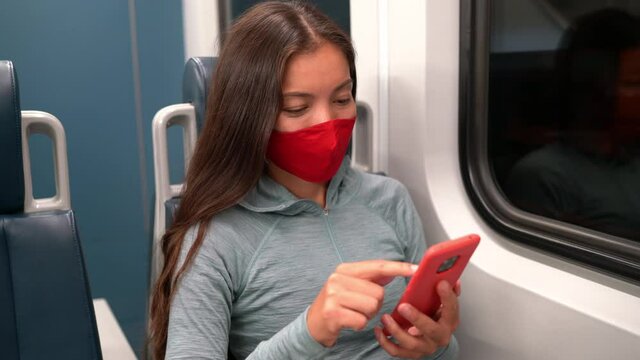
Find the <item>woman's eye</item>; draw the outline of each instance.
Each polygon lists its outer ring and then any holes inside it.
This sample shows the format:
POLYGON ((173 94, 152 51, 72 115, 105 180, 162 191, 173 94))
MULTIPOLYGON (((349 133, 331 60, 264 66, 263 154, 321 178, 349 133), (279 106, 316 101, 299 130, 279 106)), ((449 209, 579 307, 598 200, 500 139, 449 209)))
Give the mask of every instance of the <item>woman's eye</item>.
POLYGON ((340 99, 335 100, 336 103, 340 105, 346 105, 350 103, 351 101, 351 97, 348 98, 340 99))
POLYGON ((301 108, 287 108, 283 109, 284 112, 290 115, 299 115, 303 113, 308 108, 304 107, 299 107, 301 108))

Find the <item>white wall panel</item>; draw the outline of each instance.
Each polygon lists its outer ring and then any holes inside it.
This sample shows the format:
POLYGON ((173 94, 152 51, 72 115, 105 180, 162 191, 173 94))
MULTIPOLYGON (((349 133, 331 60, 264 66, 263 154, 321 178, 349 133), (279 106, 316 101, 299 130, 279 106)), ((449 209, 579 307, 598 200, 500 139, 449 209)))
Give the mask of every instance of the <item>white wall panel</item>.
POLYGON ((380 1, 351 0, 352 33, 358 54, 359 99, 370 104, 376 116, 380 116, 380 84, 388 85, 388 173, 406 184, 421 215, 429 243, 473 232, 480 234, 483 240, 463 278, 463 295, 461 299, 462 323, 457 333, 462 348, 461 359, 497 359, 501 360, 635 358, 640 347, 640 288, 631 284, 518 244, 493 231, 478 215, 470 202, 463 184, 459 162, 458 139, 459 23, 459 1, 439 0, 397 0, 385 2, 387 25, 380 27, 380 1), (380 58, 388 60, 388 66, 380 71, 380 58), (379 36, 383 29, 387 40, 379 36), (386 47, 386 54, 379 54, 386 47))

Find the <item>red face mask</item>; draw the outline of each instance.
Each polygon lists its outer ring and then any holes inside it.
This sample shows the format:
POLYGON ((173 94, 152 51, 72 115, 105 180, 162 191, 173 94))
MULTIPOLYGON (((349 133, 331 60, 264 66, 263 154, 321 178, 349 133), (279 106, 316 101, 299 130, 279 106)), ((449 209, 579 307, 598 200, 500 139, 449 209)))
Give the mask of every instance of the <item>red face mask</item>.
POLYGON ((355 117, 350 119, 340 119, 330 120, 314 126, 291 132, 284 132, 273 130, 268 146, 267 158, 280 168, 306 181, 319 183, 328 181, 337 173, 347 149, 355 122, 355 117))

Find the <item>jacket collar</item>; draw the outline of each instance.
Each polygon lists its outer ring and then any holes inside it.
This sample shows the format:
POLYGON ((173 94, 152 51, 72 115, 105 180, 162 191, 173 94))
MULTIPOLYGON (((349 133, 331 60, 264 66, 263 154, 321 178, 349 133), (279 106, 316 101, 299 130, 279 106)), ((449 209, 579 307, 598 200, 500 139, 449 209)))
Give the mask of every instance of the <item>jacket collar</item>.
MULTIPOLYGON (((271 212, 286 215, 295 215, 303 212, 314 213, 322 213, 323 209, 312 200, 300 199, 294 195, 283 186, 264 173, 255 187, 247 193, 239 205, 251 211, 265 213, 271 212)), ((330 181, 327 191, 326 199, 327 209, 332 209, 343 205, 349 201, 355 194, 359 188, 361 180, 360 175, 357 171, 353 170, 350 165, 351 161, 347 155, 344 159, 338 171, 330 181)))

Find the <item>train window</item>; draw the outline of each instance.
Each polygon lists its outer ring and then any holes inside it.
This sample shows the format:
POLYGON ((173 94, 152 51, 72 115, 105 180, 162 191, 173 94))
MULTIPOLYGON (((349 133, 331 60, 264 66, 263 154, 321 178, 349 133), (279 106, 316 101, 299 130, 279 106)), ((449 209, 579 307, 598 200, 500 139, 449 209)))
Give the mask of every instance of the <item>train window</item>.
POLYGON ((631 1, 537 0, 509 0, 483 1, 461 0, 460 133, 461 163, 467 189, 477 209, 492 226, 509 237, 628 278, 640 279, 640 3, 631 1))

